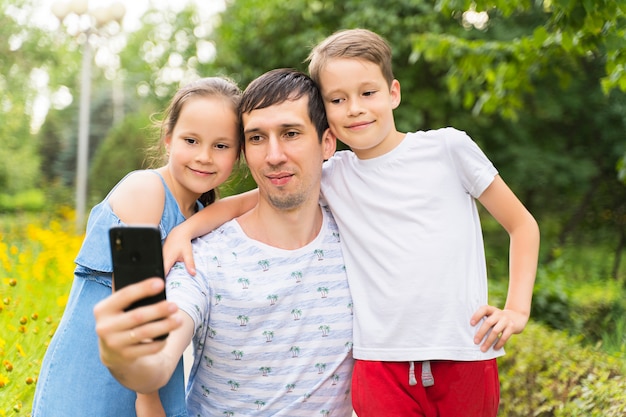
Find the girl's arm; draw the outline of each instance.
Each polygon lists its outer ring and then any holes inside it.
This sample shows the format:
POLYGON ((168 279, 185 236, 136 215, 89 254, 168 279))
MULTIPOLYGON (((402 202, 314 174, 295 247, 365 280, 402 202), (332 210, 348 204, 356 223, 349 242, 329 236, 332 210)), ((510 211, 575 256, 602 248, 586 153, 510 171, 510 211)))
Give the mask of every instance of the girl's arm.
POLYGON ((137 393, 137 397, 135 405, 136 413, 137 417, 166 417, 166 414, 161 402, 158 391, 148 394, 143 394, 137 393))
POLYGON ((210 232, 219 226, 232 219, 240 216, 254 207, 258 201, 258 190, 256 189, 244 193, 224 198, 206 207, 183 222, 171 230, 165 241, 163 248, 164 265, 166 274, 177 261, 183 261, 189 274, 195 275, 195 265, 191 248, 191 240, 210 232))
POLYGON ((503 227, 508 233, 510 237, 509 262, 509 286, 506 302, 503 310, 488 305, 480 307, 471 318, 471 324, 475 325, 482 317, 486 319, 476 334, 475 339, 476 344, 482 343, 481 350, 486 351, 492 344, 495 350, 501 348, 511 336, 522 332, 530 316, 533 289, 537 270, 540 239, 540 234, 538 225, 531 213, 527 210, 498 174, 492 183, 479 198, 480 202, 503 227), (491 333, 484 339, 490 329, 491 333))

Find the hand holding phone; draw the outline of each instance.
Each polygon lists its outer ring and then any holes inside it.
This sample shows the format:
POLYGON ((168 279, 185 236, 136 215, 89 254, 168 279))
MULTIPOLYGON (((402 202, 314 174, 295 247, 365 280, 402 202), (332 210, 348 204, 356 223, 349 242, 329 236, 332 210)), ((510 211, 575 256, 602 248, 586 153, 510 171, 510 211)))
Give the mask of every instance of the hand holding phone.
MULTIPOLYGON (((118 290, 128 285, 136 283, 148 278, 155 277, 165 278, 160 234, 158 228, 151 226, 122 226, 111 228, 109 232, 110 244, 113 267, 113 290, 118 290)), ((157 303, 166 299, 165 289, 159 294, 142 299, 130 305, 126 311, 139 307, 146 306, 157 303)), ((168 335, 164 335, 156 338, 160 341, 168 335)))

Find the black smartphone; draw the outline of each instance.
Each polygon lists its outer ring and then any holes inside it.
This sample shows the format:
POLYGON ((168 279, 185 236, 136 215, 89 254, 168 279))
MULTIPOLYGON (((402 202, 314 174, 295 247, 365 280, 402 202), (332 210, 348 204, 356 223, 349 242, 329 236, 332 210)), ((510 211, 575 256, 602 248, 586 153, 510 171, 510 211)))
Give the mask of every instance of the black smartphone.
MULTIPOLYGON (((112 227, 109 231, 110 246, 113 266, 113 289, 118 290, 128 285, 139 282, 150 277, 159 277, 165 280, 160 232, 155 226, 121 226, 119 227, 112 227)), ((139 307, 150 305, 166 299, 165 289, 162 292, 154 296, 144 298, 132 304, 126 311, 139 307)), ((168 336, 164 335, 157 338, 161 340, 168 336)))

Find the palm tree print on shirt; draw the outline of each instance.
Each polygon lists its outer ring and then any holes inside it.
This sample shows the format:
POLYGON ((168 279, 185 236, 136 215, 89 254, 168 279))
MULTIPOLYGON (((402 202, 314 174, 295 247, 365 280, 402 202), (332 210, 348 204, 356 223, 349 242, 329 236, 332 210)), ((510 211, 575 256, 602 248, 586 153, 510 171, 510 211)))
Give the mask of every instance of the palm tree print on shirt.
POLYGON ((291 277, 296 279, 296 283, 300 283, 302 280, 303 275, 301 271, 295 271, 291 273, 291 277))
POLYGON ((329 292, 329 288, 325 287, 318 287, 316 291, 321 293, 321 298, 327 298, 329 292))
POLYGON ((324 251, 321 249, 316 249, 314 252, 318 259, 318 261, 320 261, 324 259, 324 251))
POLYGON ((235 356, 235 360, 241 360, 244 355, 244 352, 240 350, 233 350, 231 353, 235 356))
POLYGON ((266 342, 272 342, 274 334, 274 332, 272 331, 267 330, 263 332, 263 334, 266 338, 266 342))
POLYGON ((327 337, 330 331, 330 326, 326 325, 320 325, 318 329, 322 331, 322 337, 327 337))
POLYGON ((299 320, 301 320, 300 319, 302 315, 302 310, 300 309, 292 309, 291 312, 294 318, 294 321, 299 320))
POLYGON ((239 277, 241 278, 238 278, 237 282, 241 284, 242 285, 242 289, 248 289, 249 287, 250 282, 248 278, 243 277, 239 277))
POLYGON ((266 297, 270 302, 270 306, 271 306, 275 305, 278 299, 278 295, 276 294, 271 294, 266 297))
POLYGON ((316 363, 315 367, 317 368, 318 372, 318 374, 322 374, 326 368, 326 363, 316 363))
POLYGON ((263 366, 265 367, 261 367, 258 369, 262 372, 262 376, 267 377, 271 371, 271 367, 267 367, 263 366))
POLYGON ((269 270, 270 263, 269 265, 269 260, 262 260, 258 262, 258 265, 261 266, 261 267, 264 273, 265 272, 269 270))
POLYGON ((300 351, 300 347, 296 346, 292 346, 290 349, 290 351, 292 354, 292 358, 295 358, 299 356, 300 351))

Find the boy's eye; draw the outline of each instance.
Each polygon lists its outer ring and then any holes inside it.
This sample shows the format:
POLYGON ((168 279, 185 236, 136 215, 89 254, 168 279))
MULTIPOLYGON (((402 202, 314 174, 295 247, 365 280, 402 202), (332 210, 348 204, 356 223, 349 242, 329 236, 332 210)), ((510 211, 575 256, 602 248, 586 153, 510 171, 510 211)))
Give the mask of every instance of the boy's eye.
POLYGON ((370 96, 376 93, 376 91, 372 91, 374 90, 371 91, 367 91, 362 94, 365 96, 370 96))

